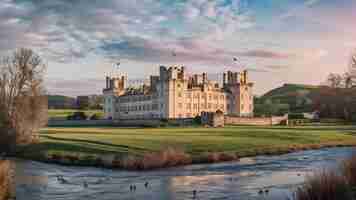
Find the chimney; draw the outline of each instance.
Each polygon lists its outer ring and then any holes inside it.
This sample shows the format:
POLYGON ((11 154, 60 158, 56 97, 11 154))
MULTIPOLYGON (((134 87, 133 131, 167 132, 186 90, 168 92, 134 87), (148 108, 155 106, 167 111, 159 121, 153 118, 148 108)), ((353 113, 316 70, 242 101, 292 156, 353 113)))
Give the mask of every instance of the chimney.
POLYGON ((203 83, 205 84, 207 81, 207 73, 203 73, 203 83))
POLYGON ((236 73, 233 73, 233 81, 235 83, 233 84, 238 83, 238 76, 239 76, 238 72, 234 72, 236 73))
POLYGON ((183 65, 181 68, 181 79, 183 79, 184 81, 185 77, 185 68, 183 65))
POLYGON ((224 71, 223 76, 223 85, 224 87, 227 83, 227 75, 224 71))
POLYGON ((109 84, 110 86, 110 79, 107 75, 106 77, 106 89, 109 89, 110 88, 109 84))
POLYGON ((232 84, 233 82, 233 81, 232 78, 233 80, 232 76, 232 72, 230 71, 228 71, 228 84, 232 84))

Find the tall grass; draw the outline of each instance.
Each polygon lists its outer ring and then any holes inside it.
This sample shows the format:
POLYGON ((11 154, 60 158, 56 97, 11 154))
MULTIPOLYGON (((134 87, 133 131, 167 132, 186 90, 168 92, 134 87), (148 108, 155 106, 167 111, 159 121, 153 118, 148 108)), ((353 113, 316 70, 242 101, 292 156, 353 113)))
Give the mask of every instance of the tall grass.
POLYGON ((355 200, 356 198, 355 187, 356 189, 356 153, 351 157, 343 161, 338 169, 330 170, 323 170, 319 171, 308 177, 303 185, 299 188, 297 190, 294 196, 294 200, 355 200))
POLYGON ((117 160, 112 161, 118 165, 118 167, 119 167, 130 170, 147 170, 160 168, 171 167, 190 164, 192 163, 192 159, 190 155, 179 149, 169 148, 166 149, 158 152, 148 153, 146 153, 142 156, 129 156, 122 158, 119 160, 117 160))
POLYGON ((7 161, 0 160, 0 200, 6 200, 10 197, 11 193, 10 192, 11 188, 10 183, 10 163, 11 162, 7 161))
POLYGON ((356 187, 356 154, 353 154, 351 158, 346 160, 342 162, 341 167, 341 169, 342 173, 346 180, 349 185, 353 187, 356 187))

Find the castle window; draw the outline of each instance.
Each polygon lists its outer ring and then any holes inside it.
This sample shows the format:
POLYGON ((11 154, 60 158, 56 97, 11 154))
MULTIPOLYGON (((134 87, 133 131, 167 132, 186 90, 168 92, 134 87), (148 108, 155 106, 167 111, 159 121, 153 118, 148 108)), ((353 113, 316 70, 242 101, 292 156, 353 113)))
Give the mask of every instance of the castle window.
POLYGON ((211 109, 212 108, 212 104, 210 103, 208 103, 208 109, 211 109))
POLYGON ((221 100, 224 100, 224 95, 222 95, 220 96, 221 100))
POLYGON ((189 103, 186 104, 187 109, 191 110, 189 109, 191 109, 191 104, 189 103))
POLYGON ((202 103, 201 106, 202 109, 205 109, 206 107, 204 103, 202 103))
POLYGON ((183 107, 182 103, 178 103, 178 108, 183 108, 183 107))
POLYGON ((244 104, 241 104, 241 110, 245 109, 244 108, 244 104))
POLYGON ((194 107, 192 108, 197 109, 198 108, 198 104, 194 104, 194 107))
POLYGON ((153 104, 152 106, 152 110, 158 110, 158 104, 153 104))

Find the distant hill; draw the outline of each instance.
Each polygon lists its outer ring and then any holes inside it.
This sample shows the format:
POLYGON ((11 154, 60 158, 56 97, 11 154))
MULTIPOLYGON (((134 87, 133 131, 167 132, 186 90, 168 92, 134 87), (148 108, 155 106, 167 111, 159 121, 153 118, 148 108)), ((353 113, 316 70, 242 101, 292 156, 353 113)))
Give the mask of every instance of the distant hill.
POLYGON ((296 113, 301 112, 312 112, 312 94, 320 88, 319 86, 308 85, 296 84, 284 84, 283 86, 273 89, 262 96, 256 99, 256 103, 257 113, 261 114, 265 114, 266 112, 270 114, 282 114, 288 112, 292 112, 296 113), (266 107, 266 104, 273 106, 274 108, 266 110, 264 107, 266 107))
POLYGON ((319 88, 319 86, 310 85, 294 84, 284 84, 283 86, 273 89, 262 96, 261 98, 265 99, 268 98, 275 98, 277 99, 283 97, 281 98, 288 96, 293 96, 307 94, 319 88))

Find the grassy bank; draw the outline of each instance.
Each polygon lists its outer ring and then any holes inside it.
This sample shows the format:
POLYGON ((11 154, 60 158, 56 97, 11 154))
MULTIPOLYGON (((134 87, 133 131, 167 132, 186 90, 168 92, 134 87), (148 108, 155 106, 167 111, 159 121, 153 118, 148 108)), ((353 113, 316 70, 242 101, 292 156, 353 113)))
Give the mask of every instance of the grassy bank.
POLYGON ((351 146, 356 145, 356 127, 350 126, 304 127, 274 127, 233 126, 222 128, 203 128, 199 127, 193 128, 115 128, 111 127, 83 128, 46 128, 41 131, 40 143, 25 147, 20 155, 32 159, 79 165, 100 165, 115 166, 122 168, 145 169, 193 163, 204 163, 233 160, 247 156, 281 154, 300 150, 315 149, 324 147, 343 146, 351 146), (162 166, 153 163, 147 165, 148 160, 154 160, 162 166), (177 160, 172 163, 168 160, 177 160))

